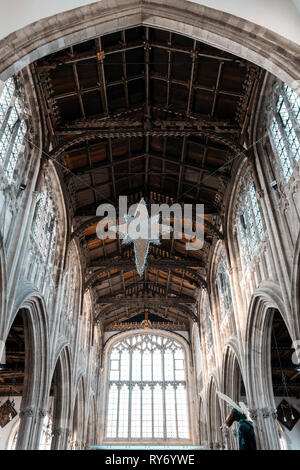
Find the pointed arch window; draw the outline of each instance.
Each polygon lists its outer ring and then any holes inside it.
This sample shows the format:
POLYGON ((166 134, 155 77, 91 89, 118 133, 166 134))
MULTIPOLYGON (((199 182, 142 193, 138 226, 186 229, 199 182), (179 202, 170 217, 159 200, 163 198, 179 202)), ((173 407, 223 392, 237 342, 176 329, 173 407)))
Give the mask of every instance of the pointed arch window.
POLYGON ((4 173, 9 183, 13 182, 15 169, 16 169, 19 157, 23 154, 24 148, 24 141, 27 131, 27 130, 24 118, 24 110, 19 99, 15 97, 15 88, 14 81, 11 77, 5 84, 0 96, 0 164, 4 169, 4 173))
POLYGON ((240 205, 238 211, 237 227, 239 240, 242 247, 243 255, 248 255, 251 260, 263 237, 264 233, 263 221, 262 220, 261 213, 254 185, 252 181, 249 178, 247 183, 243 186, 240 193, 240 205))
POLYGON ((138 440, 150 441, 155 440, 186 440, 190 439, 186 382, 185 357, 184 350, 178 342, 162 336, 146 334, 129 337, 113 346, 110 353, 109 366, 109 381, 108 406, 106 420, 106 439, 133 441, 138 440))
POLYGON ((225 257, 223 257, 220 262, 217 277, 217 283, 220 305, 223 316, 225 316, 228 311, 231 307, 232 303, 232 297, 227 262, 225 257))
POLYGON ((288 181, 300 157, 300 134, 299 130, 300 122, 300 97, 287 84, 281 83, 280 90, 276 106, 276 110, 272 120, 270 131, 272 142, 282 169, 285 180, 288 181))

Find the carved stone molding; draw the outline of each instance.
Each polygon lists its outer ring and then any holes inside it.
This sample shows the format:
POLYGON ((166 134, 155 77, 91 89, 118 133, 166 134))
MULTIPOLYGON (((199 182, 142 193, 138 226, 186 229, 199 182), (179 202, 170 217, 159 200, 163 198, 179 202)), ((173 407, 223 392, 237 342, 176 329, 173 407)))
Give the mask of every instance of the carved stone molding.
POLYGON ((46 410, 40 409, 39 412, 39 414, 38 414, 40 418, 45 418, 47 416, 48 410, 46 410))
POLYGON ((256 421, 258 417, 258 409, 251 409, 249 410, 250 418, 254 421, 256 421))
POLYGON ((21 419, 25 417, 25 418, 29 418, 33 417, 34 413, 34 408, 29 406, 29 407, 24 408, 20 411, 19 415, 21 419))
POLYGON ((272 416, 272 410, 269 408, 266 407, 261 409, 262 417, 265 419, 270 418, 268 417, 272 416))
POLYGON ((63 429, 61 428, 54 428, 52 431, 52 436, 56 438, 59 438, 63 433, 63 429))

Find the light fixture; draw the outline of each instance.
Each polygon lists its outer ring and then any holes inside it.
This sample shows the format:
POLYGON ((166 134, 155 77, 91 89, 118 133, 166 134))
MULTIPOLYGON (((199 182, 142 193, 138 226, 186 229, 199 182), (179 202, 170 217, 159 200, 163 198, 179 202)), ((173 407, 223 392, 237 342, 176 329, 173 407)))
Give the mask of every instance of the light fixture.
POLYGON ((125 223, 115 226, 110 227, 110 230, 114 232, 122 235, 123 239, 122 244, 128 244, 133 243, 134 247, 136 269, 139 275, 142 276, 146 268, 147 257, 149 251, 149 247, 151 243, 156 245, 160 245, 160 235, 172 232, 172 227, 159 223, 160 213, 150 217, 145 200, 142 198, 137 206, 133 216, 128 214, 124 215, 125 223))

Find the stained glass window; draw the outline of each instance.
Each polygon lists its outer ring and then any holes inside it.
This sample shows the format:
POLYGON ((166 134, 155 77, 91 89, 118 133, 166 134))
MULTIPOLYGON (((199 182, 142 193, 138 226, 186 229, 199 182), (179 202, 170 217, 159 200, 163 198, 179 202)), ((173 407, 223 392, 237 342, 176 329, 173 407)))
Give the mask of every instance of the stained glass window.
POLYGON ((185 358, 183 349, 179 343, 171 339, 156 335, 145 334, 129 337, 113 346, 110 354, 108 406, 106 421, 106 439, 133 441, 138 440, 152 440, 156 439, 169 440, 189 439, 189 426, 186 381, 185 358))
POLYGON ((287 84, 282 84, 277 102, 276 111, 271 124, 271 139, 275 148, 286 182, 289 179, 295 166, 299 160, 300 154, 300 139, 299 135, 300 113, 300 98, 287 84))

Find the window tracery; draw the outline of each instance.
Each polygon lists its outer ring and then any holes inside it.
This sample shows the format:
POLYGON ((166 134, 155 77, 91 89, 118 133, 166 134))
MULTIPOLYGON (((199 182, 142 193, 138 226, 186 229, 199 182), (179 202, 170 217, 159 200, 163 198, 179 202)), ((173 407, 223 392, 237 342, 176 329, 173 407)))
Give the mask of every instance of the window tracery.
POLYGON ((33 225, 33 238, 39 250, 42 261, 48 265, 53 263, 55 255, 56 242, 57 236, 57 223, 54 211, 54 204, 45 185, 42 189, 41 194, 36 209, 33 225))
POLYGON ((225 316, 230 309, 232 304, 232 296, 231 292, 230 281, 227 262, 225 256, 223 256, 219 264, 218 272, 217 277, 217 285, 222 315, 225 316))
POLYGON ((280 163, 285 180, 288 181, 300 157, 300 135, 299 131, 300 117, 300 97, 287 85, 283 83, 280 85, 279 94, 277 99, 275 112, 272 119, 270 130, 271 140, 275 149, 277 157, 280 163))
POLYGON ((24 118, 24 109, 20 100, 14 96, 16 92, 14 81, 11 77, 5 84, 1 94, 0 95, 0 164, 4 169, 4 174, 10 184, 14 178, 14 173, 17 166, 18 160, 23 151, 24 145, 24 141, 27 131, 27 127, 24 118))
POLYGON ((239 241, 242 248, 243 257, 249 257, 250 261, 263 238, 264 232, 264 228, 260 209, 254 185, 251 179, 248 176, 245 183, 241 186, 239 201, 237 211, 237 229, 239 241))
POLYGON ((110 353, 108 407, 106 424, 106 439, 112 439, 141 440, 166 439, 172 440, 189 439, 189 429, 185 363, 184 350, 178 342, 162 336, 146 334, 142 335, 132 336, 114 345, 110 353))

